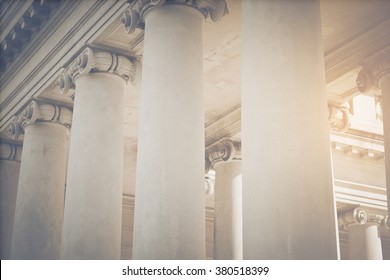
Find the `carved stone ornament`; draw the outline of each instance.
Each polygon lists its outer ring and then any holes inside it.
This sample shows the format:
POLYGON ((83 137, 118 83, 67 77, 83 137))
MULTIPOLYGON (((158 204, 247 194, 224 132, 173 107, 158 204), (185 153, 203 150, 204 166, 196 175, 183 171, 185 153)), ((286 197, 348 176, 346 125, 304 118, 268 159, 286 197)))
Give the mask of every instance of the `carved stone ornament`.
POLYGON ((131 33, 135 31, 136 28, 144 28, 145 14, 151 9, 165 5, 183 5, 188 6, 194 8, 198 10, 204 15, 205 19, 211 18, 210 19, 215 22, 222 18, 226 14, 228 13, 227 5, 225 0, 132 0, 128 1, 131 5, 124 13, 122 16, 121 21, 124 26, 127 33, 131 33))
POLYGON ((376 63, 371 66, 364 67, 359 73, 356 80, 357 87, 360 92, 364 93, 370 91, 374 87, 381 89, 381 84, 385 76, 388 75, 388 79, 390 79, 390 57, 376 63))
POLYGON ((14 119, 10 126, 9 133, 14 139, 19 138, 19 135, 23 134, 26 126, 33 124, 37 122, 50 122, 57 123, 63 125, 68 128, 71 126, 72 118, 72 110, 66 107, 49 103, 45 103, 40 101, 32 101, 22 112, 21 114, 14 119))
POLYGON ((347 230, 350 226, 358 225, 362 225, 366 224, 371 223, 377 224, 381 226, 387 226, 387 220, 388 220, 387 216, 382 215, 378 214, 372 214, 359 208, 355 208, 353 211, 349 211, 339 216, 339 228, 343 230, 347 230))
POLYGON ((332 104, 328 104, 328 114, 329 124, 331 128, 331 129, 343 132, 347 130, 349 128, 350 124, 350 115, 349 110, 350 108, 348 103, 345 103, 340 106, 339 106, 332 104))
POLYGON ((22 146, 19 144, 0 139, 0 160, 7 160, 20 162, 21 160, 22 146))
POLYGON ((91 73, 111 73, 122 77, 126 82, 130 81, 134 85, 136 84, 140 75, 141 64, 137 59, 133 59, 120 55, 115 54, 102 50, 90 47, 86 47, 82 52, 65 70, 60 76, 57 81, 57 86, 59 87, 62 94, 74 94, 75 85, 74 82, 77 77, 91 73))
POLYGON ((218 163, 231 161, 232 160, 241 160, 241 142, 239 141, 233 140, 229 138, 226 138, 209 147, 206 151, 207 159, 211 164, 214 168, 218 163))

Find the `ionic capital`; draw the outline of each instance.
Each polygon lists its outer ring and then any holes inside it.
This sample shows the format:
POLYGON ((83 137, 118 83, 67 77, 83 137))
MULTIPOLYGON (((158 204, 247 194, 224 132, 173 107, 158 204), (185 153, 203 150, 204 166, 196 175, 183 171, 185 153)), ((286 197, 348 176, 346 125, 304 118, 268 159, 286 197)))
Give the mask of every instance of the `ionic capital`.
POLYGON ((339 131, 345 131, 349 128, 350 124, 350 120, 349 105, 346 103, 339 106, 332 104, 328 104, 328 114, 329 124, 332 130, 333 129, 339 131))
POLYGON ((0 139, 0 160, 7 160, 20 162, 21 160, 22 147, 20 144, 0 139))
POLYGON ((356 82, 358 90, 363 93, 368 92, 371 88, 376 87, 380 89, 383 87, 381 85, 384 79, 390 79, 390 56, 387 58, 369 66, 364 67, 359 73, 356 82))
POLYGON ((352 210, 344 213, 338 217, 339 228, 343 230, 346 230, 351 226, 370 224, 376 224, 380 226, 388 226, 388 217, 383 215, 377 214, 367 213, 367 211, 365 211, 359 208, 356 208, 352 210))
POLYGON ((229 138, 226 138, 209 147, 206 151, 206 155, 207 159, 211 164, 214 169, 217 164, 224 162, 228 162, 234 160, 241 160, 241 142, 239 141, 233 140, 229 138))
POLYGON ((26 126, 39 122, 48 122, 57 123, 64 126, 68 128, 71 126, 72 118, 72 110, 64 106, 57 105, 40 101, 32 101, 13 121, 10 126, 9 133, 14 139, 18 139, 19 135, 23 134, 26 126))
POLYGON ((225 0, 130 0, 131 7, 126 10, 122 16, 121 21, 124 26, 127 33, 131 33, 135 31, 136 28, 144 28, 145 17, 146 13, 152 9, 164 5, 182 5, 191 7, 196 9, 202 13, 206 19, 210 18, 211 20, 215 22, 222 18, 226 14, 228 13, 227 5, 225 0))
POLYGON ((138 60, 127 57, 91 47, 87 47, 82 52, 65 70, 60 76, 57 81, 57 85, 60 89, 62 94, 69 94, 70 91, 75 89, 74 81, 79 77, 91 73, 111 73, 121 77, 127 82, 129 81, 135 85, 140 75, 140 70, 141 66, 138 60))

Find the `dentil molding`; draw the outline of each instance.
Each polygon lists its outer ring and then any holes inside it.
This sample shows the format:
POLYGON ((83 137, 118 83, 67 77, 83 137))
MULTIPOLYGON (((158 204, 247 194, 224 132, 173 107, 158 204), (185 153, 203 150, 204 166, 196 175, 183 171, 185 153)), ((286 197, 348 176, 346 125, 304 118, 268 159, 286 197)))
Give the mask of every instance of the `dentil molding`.
POLYGON ((91 47, 86 47, 82 52, 64 71, 59 77, 57 81, 57 86, 59 87, 62 94, 66 94, 73 95, 75 88, 75 79, 83 75, 91 73, 111 73, 122 77, 127 82, 129 81, 135 85, 140 75, 141 65, 137 59, 128 57, 91 47))
POLYGON ((28 104, 28 105, 12 122, 9 129, 9 135, 11 135, 13 139, 18 139, 20 135, 24 133, 25 127, 32 124, 40 122, 50 122, 59 124, 64 126, 70 128, 72 121, 72 110, 67 107, 35 100, 28 104))
POLYGON ((121 19, 121 21, 124 26, 127 33, 131 33, 135 31, 136 28, 144 28, 145 18, 146 13, 152 9, 164 5, 182 5, 191 7, 196 9, 202 13, 206 19, 210 18, 211 20, 215 22, 222 18, 226 14, 228 13, 227 5, 225 0, 129 0, 128 2, 132 5, 124 13, 121 19))

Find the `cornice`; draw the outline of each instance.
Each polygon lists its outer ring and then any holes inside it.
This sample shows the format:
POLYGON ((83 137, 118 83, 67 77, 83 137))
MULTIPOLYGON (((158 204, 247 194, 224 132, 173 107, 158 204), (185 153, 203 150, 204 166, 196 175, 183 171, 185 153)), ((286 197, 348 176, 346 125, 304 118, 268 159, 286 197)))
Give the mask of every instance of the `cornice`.
POLYGON ((47 21, 50 16, 60 3, 59 1, 34 0, 15 25, 1 42, 1 55, 0 72, 4 72, 6 69, 22 51, 24 47, 28 44, 35 35, 47 21))
POLYGON ((21 161, 22 147, 23 146, 19 144, 14 142, 8 141, 4 139, 0 139, 0 160, 7 160, 19 162, 21 161))
POLYGON ((47 122, 56 123, 64 126, 70 128, 72 121, 72 112, 69 108, 62 106, 49 103, 45 103, 41 101, 34 100, 30 103, 27 106, 13 121, 10 126, 9 133, 13 139, 18 139, 20 135, 24 133, 25 128, 29 125, 40 122, 47 122))
POLYGON ((26 47, 16 60, 2 76, 0 85, 2 96, 0 104, 0 130, 3 131, 8 127, 13 117, 23 104, 32 98, 36 98, 45 91, 47 87, 53 85, 62 71, 62 67, 81 49, 88 43, 92 42, 100 35, 102 31, 121 15, 128 6, 125 1, 62 1, 60 8, 55 11, 49 21, 26 47))
POLYGON ((121 18, 121 21, 124 26, 127 33, 131 33, 135 31, 136 28, 144 29, 145 17, 146 13, 150 11, 151 9, 159 7, 163 5, 182 5, 194 8, 201 12, 206 19, 210 19, 215 22, 221 19, 224 15, 228 13, 227 5, 225 0, 129 0, 127 1, 132 5, 126 10, 121 18))
POLYGON ((137 59, 128 57, 92 47, 86 47, 76 59, 66 68, 57 81, 57 85, 63 94, 68 94, 75 89, 74 81, 79 77, 91 73, 111 73, 121 77, 127 82, 129 81, 134 85, 135 85, 140 75, 141 68, 141 64, 137 59))

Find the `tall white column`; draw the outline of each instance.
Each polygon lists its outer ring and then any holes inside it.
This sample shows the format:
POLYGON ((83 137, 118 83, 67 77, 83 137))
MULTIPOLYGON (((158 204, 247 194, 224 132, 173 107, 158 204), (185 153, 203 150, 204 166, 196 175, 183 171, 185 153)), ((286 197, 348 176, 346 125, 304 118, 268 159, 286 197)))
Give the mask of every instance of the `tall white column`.
POLYGON ((378 214, 370 214, 363 210, 358 208, 353 210, 343 214, 339 218, 339 226, 348 231, 348 241, 349 259, 354 260, 382 260, 383 258, 379 226, 385 226, 386 221, 386 217, 378 214))
POLYGON ((68 156, 70 129, 72 113, 69 108, 39 101, 32 101, 13 123, 10 130, 15 136, 24 130, 23 150, 21 162, 12 240, 11 259, 58 259, 60 255, 66 172, 66 167, 68 156))
POLYGON ((120 259, 122 202, 123 148, 123 96, 127 79, 135 80, 136 63, 125 57, 94 49, 86 48, 78 58, 65 72, 59 81, 59 85, 65 89, 72 88, 70 76, 74 81, 75 96, 72 135, 70 147, 63 231, 62 254, 63 259, 120 259))
POLYGON ((14 220, 16 201, 19 176, 22 146, 16 142, 8 141, 10 140, 0 139, 0 239, 0 259, 10 259, 10 253, 14 220))
POLYGON ((243 4, 243 56, 242 79, 242 137, 243 215, 244 259, 337 259, 338 251, 335 206, 333 191, 325 81, 319 1, 268 1, 246 0, 243 4))
POLYGON ((230 139, 225 139, 207 149, 208 157, 215 171, 215 176, 216 180, 214 193, 215 195, 215 219, 214 242, 214 259, 232 259, 239 260, 243 258, 242 237, 242 193, 241 148, 241 143, 230 139))
POLYGON ((210 16, 214 21, 225 14, 226 3, 221 0, 204 1, 200 0, 188 2, 176 1, 139 1, 124 14, 123 22, 130 33, 142 20, 145 24, 142 83, 138 145, 133 248, 133 259, 205 259, 205 218, 204 175, 204 132, 202 52, 202 28, 205 16, 210 16))
POLYGON ((356 81, 358 89, 362 92, 368 92, 373 86, 379 88, 381 92, 383 118, 384 137, 386 181, 387 191, 388 210, 390 216, 390 53, 386 53, 382 60, 369 63, 362 70, 359 74, 356 81))

